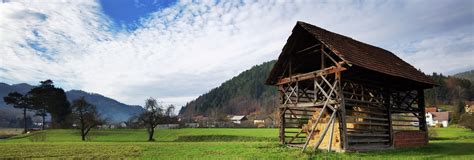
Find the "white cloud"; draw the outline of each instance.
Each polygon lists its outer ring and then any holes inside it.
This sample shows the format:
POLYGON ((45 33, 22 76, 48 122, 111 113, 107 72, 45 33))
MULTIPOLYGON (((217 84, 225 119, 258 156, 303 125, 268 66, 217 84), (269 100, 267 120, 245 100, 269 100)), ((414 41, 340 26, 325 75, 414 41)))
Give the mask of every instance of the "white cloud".
POLYGON ((276 59, 297 20, 302 20, 345 35, 394 51, 397 55, 426 72, 440 72, 445 73, 460 69, 473 68, 473 18, 472 1, 456 2, 445 1, 436 3, 414 1, 374 2, 357 1, 353 2, 339 1, 306 1, 282 2, 266 1, 252 2, 224 1, 217 4, 213 2, 192 3, 187 1, 182 1, 173 6, 154 13, 148 18, 140 20, 142 26, 132 32, 118 32, 110 31, 111 22, 101 11, 100 5, 92 1, 64 2, 12 2, 0 4, 0 80, 9 83, 29 82, 34 83, 47 78, 57 81, 59 85, 67 89, 80 89, 105 95, 130 104, 142 104, 144 99, 151 96, 156 97, 167 103, 181 105, 256 64, 269 60, 276 59))

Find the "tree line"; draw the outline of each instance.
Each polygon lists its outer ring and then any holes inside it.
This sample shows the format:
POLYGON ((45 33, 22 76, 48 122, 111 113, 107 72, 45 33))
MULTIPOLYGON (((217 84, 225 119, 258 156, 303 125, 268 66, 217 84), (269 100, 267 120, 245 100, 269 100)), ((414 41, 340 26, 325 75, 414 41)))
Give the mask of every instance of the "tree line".
POLYGON ((54 86, 53 81, 49 80, 44 80, 46 81, 41 81, 39 85, 33 88, 28 92, 24 95, 20 93, 16 92, 12 92, 4 97, 4 101, 7 105, 11 105, 15 108, 21 109, 23 111, 23 115, 24 133, 28 132, 27 131, 27 126, 26 122, 27 116, 26 114, 27 110, 34 111, 36 116, 42 116, 42 121, 41 128, 45 129, 46 118, 48 114, 51 116, 51 128, 67 128, 72 123, 68 119, 72 112, 72 109, 63 89, 54 86))
MULTIPOLYGON (((50 128, 75 128, 79 129, 82 141, 86 141, 88 135, 92 129, 96 128, 100 125, 107 123, 107 119, 103 118, 97 110, 96 106, 90 103, 83 97, 73 100, 72 103, 68 101, 64 90, 54 85, 52 80, 44 80, 46 81, 41 81, 39 85, 33 88, 24 95, 17 92, 10 92, 7 96, 3 97, 4 101, 7 105, 11 105, 15 108, 22 110, 23 126, 23 133, 28 133, 27 118, 27 111, 33 111, 36 116, 41 116, 42 120, 41 129, 44 130, 46 125, 46 117, 51 115, 51 123, 50 128)), ((154 141, 154 135, 156 126, 160 124, 177 122, 177 117, 174 113, 175 107, 173 104, 166 107, 153 98, 147 98, 145 105, 145 111, 142 113, 132 118, 133 124, 129 123, 129 125, 133 125, 140 128, 147 128, 148 138, 149 141, 154 141)))

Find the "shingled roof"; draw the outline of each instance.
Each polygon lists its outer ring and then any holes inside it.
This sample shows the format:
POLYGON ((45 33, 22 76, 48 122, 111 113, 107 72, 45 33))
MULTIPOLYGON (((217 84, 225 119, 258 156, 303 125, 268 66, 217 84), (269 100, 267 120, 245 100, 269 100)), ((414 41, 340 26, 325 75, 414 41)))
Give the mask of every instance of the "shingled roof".
MULTIPOLYGON (((328 31, 322 28, 300 21, 296 24, 295 28, 301 27, 327 47, 334 53, 348 64, 355 65, 367 69, 388 75, 402 78, 430 85, 436 84, 431 79, 411 65, 401 59, 391 52, 381 48, 355 40, 349 37, 328 31)), ((278 75, 277 70, 272 70, 268 79, 267 80, 267 84, 275 84, 275 79, 278 75)), ((280 55, 279 60, 284 56, 280 55)), ((289 54, 287 53, 282 53, 283 54, 289 54)), ((292 31, 295 32, 295 29, 292 31)))

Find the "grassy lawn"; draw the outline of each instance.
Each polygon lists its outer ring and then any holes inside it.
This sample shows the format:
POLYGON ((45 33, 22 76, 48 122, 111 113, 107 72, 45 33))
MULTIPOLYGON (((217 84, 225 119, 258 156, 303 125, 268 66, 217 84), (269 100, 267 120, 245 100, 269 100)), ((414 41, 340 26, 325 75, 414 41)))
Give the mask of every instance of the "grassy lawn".
POLYGON ((51 130, 12 137, 6 140, 0 141, 0 158, 108 158, 115 159, 119 158, 158 159, 306 159, 310 158, 319 159, 431 159, 474 159, 474 131, 458 128, 437 128, 438 135, 437 140, 432 140, 428 146, 419 148, 359 153, 328 153, 320 152, 314 155, 307 153, 301 154, 299 149, 279 145, 277 141, 278 129, 188 129, 158 130, 155 142, 146 142, 146 130, 130 130, 126 129, 104 130, 97 130, 92 132, 89 141, 81 143, 79 133, 75 130, 51 130))

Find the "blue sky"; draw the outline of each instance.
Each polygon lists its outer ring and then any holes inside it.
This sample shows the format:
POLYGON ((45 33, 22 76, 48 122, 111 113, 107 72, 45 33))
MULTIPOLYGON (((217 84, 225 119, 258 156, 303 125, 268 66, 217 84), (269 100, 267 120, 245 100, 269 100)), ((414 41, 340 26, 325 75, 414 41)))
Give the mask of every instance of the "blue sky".
POLYGON ((145 19, 150 16, 150 14, 175 4, 177 2, 173 0, 112 0, 100 0, 99 2, 105 15, 107 15, 113 22, 113 26, 114 30, 120 30, 133 31, 140 27, 140 19, 145 19))
POLYGON ((304 21, 321 27, 391 51, 398 56, 426 73, 435 72, 449 74, 474 69, 474 1, 411 1, 341 1, 311 0, 277 1, 268 0, 262 1, 245 0, 239 1, 137 1, 129 0, 75 1, 52 1, 10 1, 0 4, 0 82, 12 84, 25 82, 35 84, 44 79, 52 79, 61 87, 67 89, 79 89, 102 94, 126 103, 142 105, 146 98, 152 96, 166 103, 182 105, 256 64, 276 59, 297 21, 304 21))

